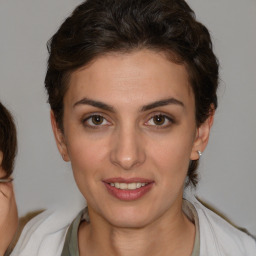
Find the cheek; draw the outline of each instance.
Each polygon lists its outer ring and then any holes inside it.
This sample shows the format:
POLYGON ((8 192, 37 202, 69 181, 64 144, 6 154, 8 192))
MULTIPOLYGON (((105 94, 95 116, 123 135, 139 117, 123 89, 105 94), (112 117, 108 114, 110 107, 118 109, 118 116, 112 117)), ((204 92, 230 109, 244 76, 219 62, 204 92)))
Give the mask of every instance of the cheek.
POLYGON ((74 173, 82 173, 85 175, 91 172, 91 168, 98 162, 99 154, 97 154, 97 151, 92 145, 79 141, 79 143, 74 143, 68 147, 68 152, 72 166, 74 173))
POLYGON ((174 137, 173 135, 167 136, 161 140, 156 141, 151 141, 151 144, 149 154, 151 159, 153 159, 154 163, 158 168, 159 172, 167 172, 169 176, 174 176, 171 178, 178 177, 182 177, 186 176, 187 171, 190 159, 191 149, 192 151, 193 141, 192 136, 188 136, 183 133, 180 137, 176 134, 174 137))
POLYGON ((67 147, 69 156, 71 163, 74 175, 77 182, 86 182, 88 177, 92 177, 96 180, 102 178, 100 173, 102 163, 104 162, 107 155, 107 151, 104 145, 103 141, 95 140, 91 140, 88 136, 80 135, 69 138, 69 142, 67 147))
POLYGON ((85 198, 89 198, 92 196, 90 193, 91 190, 94 190, 95 182, 93 182, 99 180, 98 175, 96 163, 100 162, 99 161, 97 152, 93 147, 85 146, 80 146, 83 145, 87 145, 89 144, 84 144, 84 142, 80 140, 80 142, 76 144, 75 141, 68 147, 68 151, 71 163, 74 178, 78 188, 85 198))

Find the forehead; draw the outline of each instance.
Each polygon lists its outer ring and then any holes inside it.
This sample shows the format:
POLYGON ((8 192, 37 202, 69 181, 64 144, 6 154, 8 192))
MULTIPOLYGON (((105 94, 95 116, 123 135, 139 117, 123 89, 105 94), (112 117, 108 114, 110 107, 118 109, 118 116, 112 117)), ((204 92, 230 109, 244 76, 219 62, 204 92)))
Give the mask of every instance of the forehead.
POLYGON ((88 65, 73 72, 70 77, 69 84, 69 88, 65 96, 64 101, 71 103, 77 101, 83 97, 96 98, 112 104, 114 100, 130 103, 134 102, 143 104, 160 98, 173 97, 185 101, 193 101, 194 96, 188 78, 188 74, 184 65, 173 63, 163 53, 159 53, 149 50, 140 50, 129 53, 113 53, 102 56, 96 59, 88 65))

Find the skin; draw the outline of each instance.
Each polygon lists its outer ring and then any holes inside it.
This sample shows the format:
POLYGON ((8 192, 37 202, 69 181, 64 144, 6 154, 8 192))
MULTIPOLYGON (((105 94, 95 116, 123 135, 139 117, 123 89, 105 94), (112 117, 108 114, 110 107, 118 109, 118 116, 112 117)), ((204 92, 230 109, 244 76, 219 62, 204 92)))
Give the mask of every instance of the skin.
POLYGON ((90 218, 90 223, 83 222, 80 226, 78 235, 80 255, 172 255, 187 256, 191 254, 193 247, 195 232, 195 228, 182 211, 182 199, 186 174, 190 160, 198 159, 197 150, 203 151, 207 144, 213 119, 212 115, 201 127, 196 127, 194 94, 188 81, 188 75, 184 66, 173 63, 163 54, 147 50, 139 50, 125 54, 109 54, 98 58, 88 65, 72 73, 69 84, 69 88, 64 98, 64 116, 63 120, 64 132, 58 129, 53 113, 51 113, 52 125, 59 151, 65 161, 71 161, 73 171, 76 182, 81 192, 87 200, 90 218), (135 178, 143 178, 152 181, 152 187, 145 195, 135 200, 121 200, 110 194, 106 188, 103 180, 119 177, 126 179, 135 178), (109 107, 103 109, 102 105, 94 105, 95 101, 103 103, 109 107), (95 115, 103 117, 98 118, 100 122, 95 122, 95 115))
MULTIPOLYGON (((14 192, 13 189, 13 185, 10 181, 10 183, 0 183, 0 256, 4 255, 4 254, 12 240, 14 236, 17 229, 18 223, 18 216, 17 209, 14 192)), ((5 176, 5 172, 1 166, 3 157, 3 154, 0 150, 0 178, 4 177, 5 176)))

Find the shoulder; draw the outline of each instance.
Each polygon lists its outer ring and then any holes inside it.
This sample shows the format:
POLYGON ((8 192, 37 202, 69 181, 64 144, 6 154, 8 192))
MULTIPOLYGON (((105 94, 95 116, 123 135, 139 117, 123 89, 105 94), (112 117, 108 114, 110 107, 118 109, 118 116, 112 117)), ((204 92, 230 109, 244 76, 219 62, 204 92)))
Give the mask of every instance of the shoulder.
POLYGON ((200 238, 200 249, 201 255, 221 255, 225 256, 229 255, 236 256, 244 256, 242 255, 251 256, 256 256, 256 241, 252 237, 245 233, 239 230, 215 213, 206 207, 202 204, 195 198, 191 203, 193 204, 197 212, 199 220, 200 238), (211 254, 208 253, 211 252, 211 254))
POLYGON ((11 255, 14 256, 29 256, 33 255, 42 256, 54 256, 61 255, 62 250, 64 243, 65 238, 68 228, 75 217, 79 211, 74 213, 68 213, 67 211, 59 210, 48 210, 38 215, 27 223, 23 230, 18 242, 15 247, 11 255))

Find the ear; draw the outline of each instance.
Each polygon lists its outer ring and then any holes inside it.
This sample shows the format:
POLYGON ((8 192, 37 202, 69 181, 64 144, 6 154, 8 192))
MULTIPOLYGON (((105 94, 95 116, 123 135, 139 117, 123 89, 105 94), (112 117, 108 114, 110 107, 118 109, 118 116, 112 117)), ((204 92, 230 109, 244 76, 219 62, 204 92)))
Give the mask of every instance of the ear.
POLYGON ((67 148, 64 135, 62 131, 59 128, 57 124, 56 119, 52 110, 50 114, 52 128, 54 135, 56 143, 56 144, 61 155, 64 161, 68 162, 70 160, 69 157, 67 148))
POLYGON ((198 151, 199 151, 203 152, 207 146, 210 134, 210 131, 213 124, 215 111, 213 110, 212 109, 211 113, 204 123, 200 125, 197 129, 196 136, 193 146, 190 158, 192 160, 198 160, 199 158, 199 156, 198 151))

